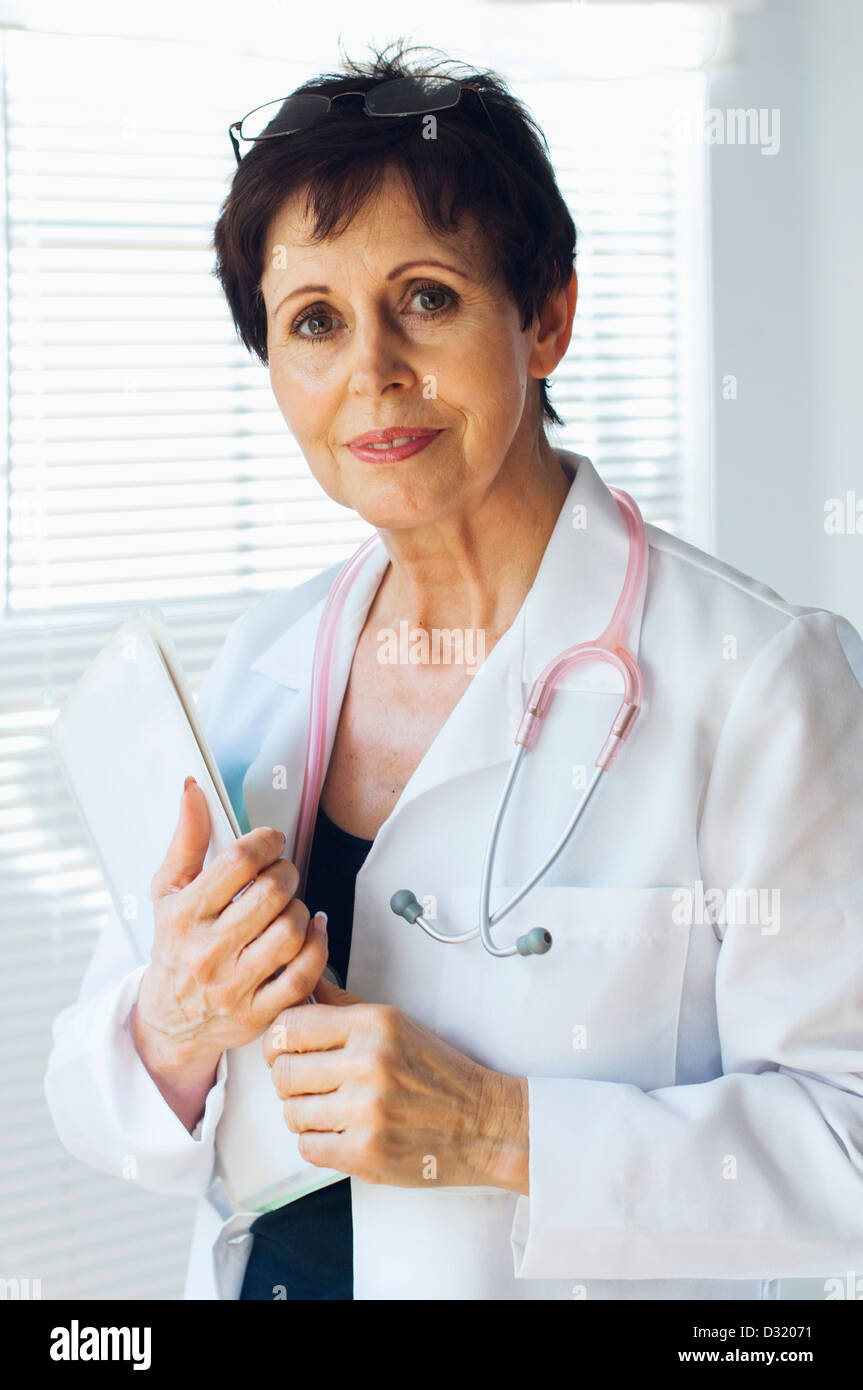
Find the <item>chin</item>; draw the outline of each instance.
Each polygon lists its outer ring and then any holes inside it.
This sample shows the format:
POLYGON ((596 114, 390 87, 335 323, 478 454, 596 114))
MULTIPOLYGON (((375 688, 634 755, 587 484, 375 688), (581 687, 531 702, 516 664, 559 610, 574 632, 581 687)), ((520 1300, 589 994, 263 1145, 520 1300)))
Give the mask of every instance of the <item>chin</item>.
POLYGON ((369 524, 379 529, 395 530, 432 524, 451 512, 454 498, 454 489, 450 487, 444 490, 443 498, 408 483, 404 488, 391 486, 378 490, 366 478, 348 490, 350 498, 343 504, 352 508, 369 524))

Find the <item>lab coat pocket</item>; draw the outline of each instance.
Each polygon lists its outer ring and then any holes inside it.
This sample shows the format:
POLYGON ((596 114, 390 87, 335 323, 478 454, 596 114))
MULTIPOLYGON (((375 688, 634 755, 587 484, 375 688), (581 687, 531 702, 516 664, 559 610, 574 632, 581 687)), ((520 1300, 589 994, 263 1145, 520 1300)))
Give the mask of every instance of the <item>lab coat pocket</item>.
MULTIPOLYGON (((554 942, 545 956, 492 958, 477 940, 440 949, 444 954, 437 1005, 437 1029, 441 1036, 483 1064, 511 1074, 579 1077, 630 1083, 647 1090, 674 1083, 680 1001, 691 928, 678 906, 683 885, 632 888, 555 886, 538 886, 494 929, 495 942, 505 946, 533 927, 547 928, 554 942)), ((518 889, 502 885, 493 894, 492 907, 506 903, 518 889)), ((475 884, 472 892, 464 885, 452 901, 471 902, 476 896, 475 884)), ((447 931, 466 930, 468 919, 443 925, 447 931)))

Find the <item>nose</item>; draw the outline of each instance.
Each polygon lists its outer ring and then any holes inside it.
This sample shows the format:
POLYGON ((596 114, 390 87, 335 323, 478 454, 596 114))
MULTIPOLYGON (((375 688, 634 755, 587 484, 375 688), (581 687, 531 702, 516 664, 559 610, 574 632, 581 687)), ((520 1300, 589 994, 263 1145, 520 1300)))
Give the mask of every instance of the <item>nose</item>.
POLYGON ((349 388, 352 394, 363 397, 377 397, 387 392, 402 392, 416 384, 419 377, 406 356, 406 346, 396 327, 382 314, 374 314, 356 325, 350 351, 352 355, 349 388))

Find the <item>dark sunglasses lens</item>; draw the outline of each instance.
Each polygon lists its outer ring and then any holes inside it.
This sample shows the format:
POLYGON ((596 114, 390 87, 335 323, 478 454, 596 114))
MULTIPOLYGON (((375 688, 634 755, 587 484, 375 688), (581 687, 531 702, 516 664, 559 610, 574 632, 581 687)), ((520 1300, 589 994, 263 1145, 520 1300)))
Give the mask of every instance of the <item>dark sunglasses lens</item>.
POLYGON ((253 140, 291 133, 304 129, 325 114, 329 107, 329 97, 312 94, 300 94, 281 101, 271 102, 253 111, 243 118, 240 128, 241 139, 253 140))
POLYGON ((462 84, 456 81, 433 78, 406 78, 382 84, 368 92, 366 100, 367 108, 374 115, 389 116, 409 115, 444 109, 455 105, 459 99, 462 84))

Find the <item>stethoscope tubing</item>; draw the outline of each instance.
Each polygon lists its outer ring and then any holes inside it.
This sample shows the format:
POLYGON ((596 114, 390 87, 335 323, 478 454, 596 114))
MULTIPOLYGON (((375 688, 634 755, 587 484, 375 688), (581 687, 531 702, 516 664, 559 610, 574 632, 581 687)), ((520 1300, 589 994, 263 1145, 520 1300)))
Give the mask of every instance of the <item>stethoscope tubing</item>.
MULTIPOLYGON (((624 645, 625 633, 641 592, 646 560, 646 536, 642 516, 634 500, 620 489, 610 488, 628 524, 629 550, 625 579, 612 618, 604 632, 593 642, 577 644, 549 662, 532 687, 516 737, 517 745, 495 813, 484 856, 477 927, 461 933, 442 933, 424 916, 421 905, 411 890, 399 890, 390 900, 391 909, 443 944, 459 944, 480 938, 484 949, 495 958, 544 953, 552 946, 550 933, 537 927, 506 948, 495 944, 490 930, 508 915, 556 862, 572 836, 601 778, 612 768, 637 719, 642 704, 642 678, 637 662, 624 645), (502 908, 490 912, 490 894, 499 835, 524 755, 534 746, 558 681, 569 669, 587 660, 602 660, 614 666, 624 678, 623 700, 595 762, 595 770, 573 814, 547 857, 502 908)), ((313 659, 310 719, 305 771, 293 855, 300 874, 299 894, 305 891, 313 832, 323 781, 331 661, 337 627, 349 589, 379 536, 371 536, 348 561, 331 588, 319 626, 313 659)))

